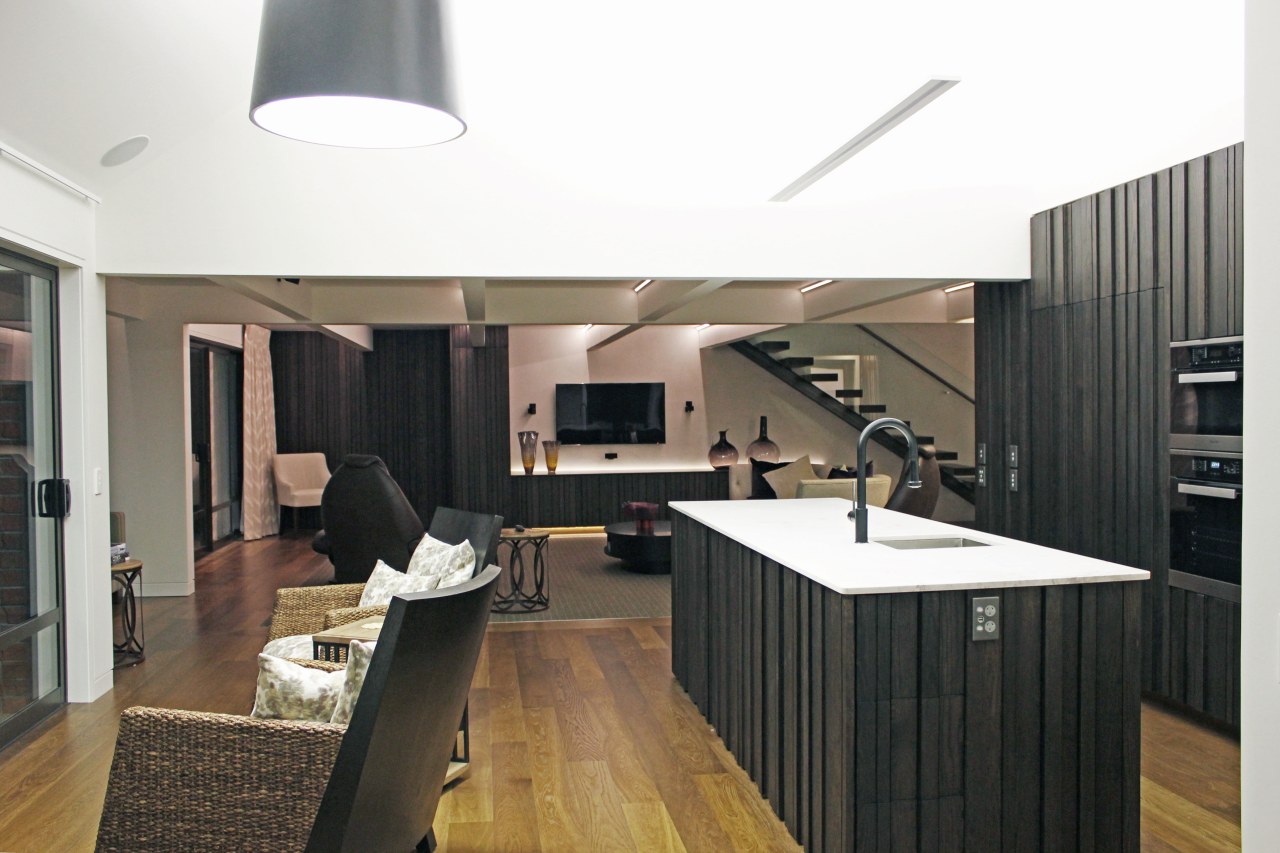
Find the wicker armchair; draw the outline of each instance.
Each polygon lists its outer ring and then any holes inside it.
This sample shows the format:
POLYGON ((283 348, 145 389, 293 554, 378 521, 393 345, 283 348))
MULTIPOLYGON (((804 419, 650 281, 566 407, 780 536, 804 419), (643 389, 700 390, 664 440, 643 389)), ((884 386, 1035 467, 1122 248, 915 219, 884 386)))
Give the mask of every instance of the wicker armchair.
MULTIPOLYGON (((363 583, 277 589, 267 640, 303 634, 312 634, 349 623, 365 617, 386 614, 386 606, 358 607, 364 587, 363 583)), ((453 545, 469 540, 475 552, 477 568, 495 560, 503 517, 441 507, 436 510, 428 533, 434 538, 453 545)))
POLYGON ((431 828, 486 627, 500 570, 492 565, 476 578, 451 588, 394 598, 349 726, 134 707, 123 711, 97 841, 97 851, 272 851, 399 851, 435 849, 431 828))

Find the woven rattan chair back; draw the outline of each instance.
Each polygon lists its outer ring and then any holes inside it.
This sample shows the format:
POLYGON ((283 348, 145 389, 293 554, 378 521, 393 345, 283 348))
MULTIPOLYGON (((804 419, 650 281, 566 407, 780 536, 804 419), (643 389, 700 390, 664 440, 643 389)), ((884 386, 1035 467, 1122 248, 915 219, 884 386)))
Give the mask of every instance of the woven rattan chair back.
POLYGON ((445 589, 393 598, 363 687, 332 772, 306 850, 310 853, 338 853, 342 851, 403 851, 432 849, 431 828, 480 650, 499 573, 497 566, 490 566, 469 582, 445 589))

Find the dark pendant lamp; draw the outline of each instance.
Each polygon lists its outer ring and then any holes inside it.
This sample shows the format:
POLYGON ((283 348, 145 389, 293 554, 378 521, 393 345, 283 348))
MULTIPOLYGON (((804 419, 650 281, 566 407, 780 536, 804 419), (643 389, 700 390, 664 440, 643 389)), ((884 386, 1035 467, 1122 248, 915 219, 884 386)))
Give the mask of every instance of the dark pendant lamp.
POLYGON ((467 125, 455 114, 439 0, 264 0, 251 104, 250 119, 264 130, 293 139, 327 145, 360 148, 407 148, 446 142, 463 134, 467 125))

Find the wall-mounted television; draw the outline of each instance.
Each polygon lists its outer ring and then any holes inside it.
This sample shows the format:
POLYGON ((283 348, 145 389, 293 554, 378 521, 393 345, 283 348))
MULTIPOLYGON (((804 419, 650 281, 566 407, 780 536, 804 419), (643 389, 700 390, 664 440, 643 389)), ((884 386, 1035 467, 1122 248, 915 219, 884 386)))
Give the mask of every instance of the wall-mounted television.
POLYGON ((665 444, 665 383, 581 383, 583 384, 556 384, 556 437, 564 445, 638 444, 665 444))

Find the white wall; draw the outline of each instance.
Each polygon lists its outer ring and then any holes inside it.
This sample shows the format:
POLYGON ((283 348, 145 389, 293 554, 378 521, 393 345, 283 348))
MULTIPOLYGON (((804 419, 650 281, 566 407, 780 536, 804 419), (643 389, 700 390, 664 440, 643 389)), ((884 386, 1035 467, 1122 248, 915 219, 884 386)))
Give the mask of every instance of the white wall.
POLYGON ((1246 60, 1244 236, 1245 301, 1250 364, 1260 365, 1245 386, 1245 451, 1246 455, 1244 521, 1242 627, 1242 825, 1244 850, 1274 850, 1280 829, 1280 727, 1280 582, 1274 538, 1276 504, 1275 485, 1280 479, 1280 460, 1271 446, 1271 433, 1280 418, 1280 402, 1266 370, 1280 362, 1280 246, 1280 128, 1280 56, 1274 49, 1274 35, 1280 31, 1280 6, 1271 0, 1249 0, 1246 9, 1246 60))
MULTIPOLYGON (((527 429, 538 430, 540 439, 554 435, 554 387, 556 383, 632 381, 666 382, 668 442, 664 445, 591 447, 562 448, 558 472, 661 470, 707 470, 707 451, 723 428, 745 462, 745 448, 757 436, 760 415, 769 418, 769 436, 779 445, 784 461, 808 454, 814 463, 855 465, 858 431, 729 349, 699 349, 698 333, 691 327, 653 326, 639 330, 595 352, 586 351, 590 337, 581 326, 514 326, 509 329, 511 472, 522 473, 515 432, 527 429), (605 461, 605 451, 618 451, 618 460, 605 461), (693 400, 695 412, 684 413, 684 401, 693 400), (529 402, 537 405, 536 415, 526 414, 529 402)), ((973 518, 972 506, 944 490, 935 518, 951 521, 973 518)), ((897 478, 902 461, 872 442, 868 457, 876 462, 877 471, 897 478)), ((545 472, 544 456, 540 449, 536 471, 545 472)))
MULTIPOLYGON (((879 399, 868 397, 866 401, 888 404, 886 415, 909 420, 916 434, 936 436, 938 449, 959 452, 959 462, 973 464, 975 433, 974 406, 933 379, 855 326, 838 324, 809 324, 774 330, 761 338, 788 341, 793 345, 784 355, 819 357, 823 355, 878 355, 879 399)), ((888 327, 877 325, 870 328, 910 354, 920 356, 926 365, 971 394, 973 385, 973 326, 969 324, 903 324, 888 327), (930 340, 931 351, 923 351, 916 339, 930 340)), ((844 386, 852 387, 850 379, 844 386)))
MULTIPOLYGON (((687 326, 649 326, 599 350, 588 353, 588 333, 580 326, 513 326, 509 328, 511 472, 523 473, 516 436, 517 430, 537 430, 540 440, 555 438, 555 385, 588 382, 665 382, 667 442, 661 445, 624 445, 563 447, 557 473, 597 471, 708 470, 707 452, 713 440, 709 438, 697 331, 687 326), (684 411, 685 400, 693 400, 696 410, 689 414, 684 411), (605 460, 605 452, 618 452, 617 460, 605 460), (536 415, 526 414, 530 402, 537 405, 536 415)), ((535 471, 545 472, 544 455, 540 448, 535 471)))
POLYGON ((66 633, 66 684, 69 701, 92 701, 112 686, 112 663, 109 558, 109 458, 105 417, 107 398, 105 367, 105 283, 95 273, 94 204, 11 161, 0 157, 0 242, 20 253, 54 264, 59 270, 60 391, 62 412, 63 475, 72 482, 72 513, 64 522, 64 602, 66 633), (103 481, 100 492, 93 486, 98 471, 103 481))

